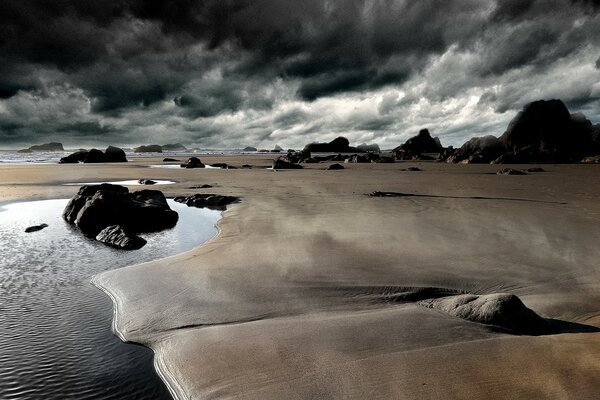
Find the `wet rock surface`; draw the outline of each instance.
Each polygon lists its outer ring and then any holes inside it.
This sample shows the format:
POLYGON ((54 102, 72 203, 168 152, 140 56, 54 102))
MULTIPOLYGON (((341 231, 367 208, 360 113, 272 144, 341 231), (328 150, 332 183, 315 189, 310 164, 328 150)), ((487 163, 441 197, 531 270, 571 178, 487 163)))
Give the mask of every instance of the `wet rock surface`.
POLYGON ((190 207, 207 208, 220 210, 224 210, 227 205, 237 202, 239 198, 232 196, 213 194, 196 194, 189 196, 179 196, 174 198, 174 201, 185 204, 190 207))
POLYGON ((114 225, 106 227, 96 235, 96 240, 101 242, 109 246, 126 250, 136 250, 142 247, 147 243, 146 240, 132 233, 127 231, 119 225, 114 225))
POLYGON ((47 227, 48 227, 48 225, 44 223, 43 224, 31 226, 27 227, 25 230, 26 233, 30 233, 34 232, 39 231, 47 227))
POLYGON ((192 168, 205 168, 205 166, 198 157, 190 157, 186 162, 181 164, 180 167, 189 169, 192 168))

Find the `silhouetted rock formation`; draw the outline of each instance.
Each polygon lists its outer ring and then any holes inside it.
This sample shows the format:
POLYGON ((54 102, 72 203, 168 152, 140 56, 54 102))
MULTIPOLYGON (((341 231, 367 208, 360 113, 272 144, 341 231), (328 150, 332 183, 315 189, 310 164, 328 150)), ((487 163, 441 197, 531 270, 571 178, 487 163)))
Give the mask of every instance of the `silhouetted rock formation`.
POLYGON ((359 152, 358 148, 350 147, 348 139, 340 136, 328 143, 312 143, 305 146, 303 150, 306 152, 321 152, 342 153, 359 152))
POLYGON ((368 153, 366 154, 354 154, 344 160, 345 163, 369 163, 378 159, 379 159, 379 155, 372 153, 368 153))
POLYGON ((27 227, 25 230, 26 233, 30 233, 34 232, 39 231, 47 227, 48 227, 48 225, 44 223, 43 224, 31 226, 27 227))
POLYGON ((172 158, 167 158, 169 157, 165 158, 161 161, 166 162, 179 162, 180 160, 172 158))
POLYGON ((46 151, 51 152, 55 152, 64 151, 64 149, 62 143, 56 142, 52 142, 44 144, 31 146, 27 149, 19 151, 20 152, 46 151))
POLYGON ((102 163, 123 162, 127 162, 125 153, 121 148, 110 146, 103 152, 97 149, 85 150, 80 150, 60 159, 59 163, 77 163, 81 162, 86 163, 102 163))
POLYGON ((524 305, 518 297, 512 294, 500 293, 479 296, 467 294, 420 301, 419 304, 426 307, 440 310, 454 316, 471 321, 503 328, 513 333, 536 335, 551 333, 552 329, 549 322, 524 305))
POLYGON ((180 167, 185 168, 205 168, 205 166, 198 157, 190 157, 186 162, 181 164, 180 167))
POLYGON ((144 185, 153 185, 157 183, 157 182, 150 179, 139 179, 138 182, 139 184, 144 185))
POLYGON ((144 232, 152 232, 174 227, 178 219, 178 214, 169 207, 165 197, 159 190, 143 190, 130 193, 126 187, 109 184, 82 186, 78 192, 69 202, 63 212, 63 218, 68 222, 76 225, 84 234, 94 237, 103 229, 112 225, 119 225, 129 232, 137 233, 144 232))
POLYGON ((431 137, 430 132, 426 129, 422 129, 417 136, 415 136, 409 139, 403 144, 395 148, 393 152, 395 158, 401 160, 409 160, 418 159, 421 157, 425 157, 427 159, 432 159, 431 157, 423 156, 424 153, 441 153, 443 149, 439 139, 431 137))
POLYGON ((202 208, 204 207, 213 209, 224 210, 225 206, 238 201, 238 197, 213 194, 195 194, 187 197, 183 196, 175 197, 174 201, 185 204, 190 207, 195 207, 202 208))
POLYGON ((488 136, 481 138, 474 138, 465 143, 461 148, 445 154, 442 158, 449 162, 478 163, 555 163, 578 162, 585 157, 597 154, 600 150, 600 144, 598 140, 598 125, 593 126, 589 120, 581 113, 570 114, 563 102, 558 99, 536 101, 526 105, 509 124, 507 129, 501 137, 488 136))
POLYGON ((249 146, 247 147, 246 147, 241 151, 250 152, 254 152, 258 151, 257 148, 249 146))
POLYGON ((146 240, 130 232, 127 232, 124 228, 119 225, 113 225, 107 227, 100 231, 96 237, 96 240, 105 244, 111 247, 127 250, 135 250, 144 246, 147 242, 146 240))
POLYGON ((154 153, 162 153, 163 149, 162 150, 162 146, 153 144, 154 145, 144 145, 134 148, 133 151, 137 153, 147 152, 154 153))

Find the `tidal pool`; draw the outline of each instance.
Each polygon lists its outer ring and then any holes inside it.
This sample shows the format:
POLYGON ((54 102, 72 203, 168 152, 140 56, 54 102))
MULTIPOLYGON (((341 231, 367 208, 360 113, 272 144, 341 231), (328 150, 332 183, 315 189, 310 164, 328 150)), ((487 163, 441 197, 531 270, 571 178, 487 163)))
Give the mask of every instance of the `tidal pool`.
POLYGON ((13 203, 0 205, 0 244, 2 251, 0 262, 0 398, 4 400, 15 399, 169 399, 170 395, 153 370, 152 351, 142 346, 121 342, 111 331, 113 305, 109 297, 90 283, 92 276, 103 271, 174 255, 191 249, 215 236, 217 232, 215 225, 221 216, 219 211, 193 208, 168 200, 170 207, 179 213, 179 221, 176 227, 162 232, 142 235, 148 242, 142 249, 134 251, 115 250, 87 238, 62 219, 61 214, 67 199, 13 203), (32 233, 25 233, 25 227, 47 223, 48 228, 32 233))

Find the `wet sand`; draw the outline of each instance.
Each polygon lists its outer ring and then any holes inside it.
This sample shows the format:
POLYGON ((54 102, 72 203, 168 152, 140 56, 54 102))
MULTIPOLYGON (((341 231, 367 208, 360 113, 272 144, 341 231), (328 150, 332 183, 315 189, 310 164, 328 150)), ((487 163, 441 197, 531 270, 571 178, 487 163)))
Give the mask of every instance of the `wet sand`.
MULTIPOLYGON (((544 165, 545 172, 519 176, 494 176, 500 165, 452 165, 432 163, 347 164, 344 171, 324 171, 326 164, 309 164, 306 169, 290 171, 197 169, 193 170, 149 168, 143 166, 160 163, 160 159, 145 159, 125 164, 0 166, 0 200, 35 199, 71 196, 75 190, 60 183, 145 178, 174 180, 178 183, 159 187, 168 196, 209 192, 242 197, 241 203, 230 206, 219 223, 220 235, 199 248, 174 257, 103 273, 94 282, 110 293, 117 302, 115 326, 124 339, 149 345, 156 353, 155 364, 177 398, 357 398, 457 398, 595 398, 600 385, 600 334, 591 330, 600 326, 600 223, 600 171, 596 165, 544 165), (396 294, 425 286, 478 294, 506 292, 518 295, 528 307, 545 317, 562 321, 568 327, 561 334, 542 336, 515 336, 411 303, 389 301, 396 294), (370 197, 365 194, 378 190, 421 195, 406 197, 370 197), (201 184, 215 185, 209 189, 188 189, 201 184), (417 165, 423 172, 399 171, 417 165)), ((271 155, 201 157, 204 163, 221 162, 269 167, 271 155)))

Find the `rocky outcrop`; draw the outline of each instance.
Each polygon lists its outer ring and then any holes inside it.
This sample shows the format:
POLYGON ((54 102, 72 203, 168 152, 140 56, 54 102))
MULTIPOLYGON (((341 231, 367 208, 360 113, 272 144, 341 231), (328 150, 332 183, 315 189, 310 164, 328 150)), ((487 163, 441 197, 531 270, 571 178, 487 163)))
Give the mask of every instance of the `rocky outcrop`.
POLYGON ((44 223, 43 224, 31 226, 27 227, 25 230, 26 233, 30 233, 34 232, 39 231, 47 227, 48 227, 48 225, 44 223))
POLYGON ((371 162, 376 163, 395 163, 395 159, 394 157, 386 156, 380 156, 376 158, 371 160, 371 162))
POLYGON ((165 158, 161 161, 166 162, 179 162, 180 160, 172 158, 167 158, 169 157, 165 158))
POLYGON ((155 185, 157 182, 150 179, 139 179, 138 182, 139 184, 144 185, 155 185))
POLYGON ((415 136, 409 139, 403 144, 395 148, 393 152, 395 158, 401 160, 409 160, 418 159, 423 153, 442 153, 443 148, 439 139, 431 137, 430 132, 426 129, 422 129, 417 136, 415 136))
POLYGON ((45 143, 47 144, 36 145, 30 146, 27 150, 32 151, 30 152, 38 151, 57 152, 64 151, 64 149, 62 143, 56 142, 45 143))
POLYGON ((108 146, 106 150, 103 152, 97 149, 85 150, 79 150, 65 157, 62 157, 59 162, 63 164, 68 163, 102 163, 123 162, 127 162, 125 152, 120 148, 112 146, 108 146))
POLYGON ((597 156, 592 156, 586 157, 581 160, 581 163, 588 164, 595 164, 600 163, 600 155, 595 155, 597 156))
POLYGON ((181 164, 180 167, 189 169, 192 168, 205 168, 205 166, 198 157, 190 157, 186 162, 181 164))
POLYGON ((103 229, 112 225, 119 225, 129 232, 137 233, 146 232, 152 232, 174 227, 178 219, 178 214, 169 207, 165 197, 159 190, 143 190, 130 193, 126 187, 109 184, 82 186, 77 194, 70 200, 63 212, 63 218, 68 222, 76 225, 84 234, 94 237, 103 229))
POLYGON ((186 151, 187 149, 185 146, 180 143, 176 143, 172 144, 166 144, 161 146, 162 151, 186 151))
POLYGON ((175 197, 174 201, 185 204, 190 207, 207 208, 222 210, 224 210, 226 206, 239 200, 238 197, 213 194, 195 194, 190 196, 183 196, 175 197))
POLYGON ((107 227, 100 231, 96 237, 96 240, 105 244, 111 247, 127 250, 135 250, 144 246, 147 242, 146 240, 130 232, 127 232, 124 228, 119 225, 113 225, 107 227))
POLYGON ((511 168, 504 168, 495 173, 498 175, 526 175, 526 172, 522 170, 519 170, 511 168))
POLYGON ((281 158, 272 161, 272 170, 291 169, 303 169, 302 165, 292 163, 281 158))
POLYGON ((442 311, 450 315, 471 321, 498 327, 517 334, 523 334, 538 335, 550 333, 552 329, 549 322, 524 305, 518 297, 512 294, 502 293, 498 294, 478 295, 464 294, 420 301, 419 305, 442 311))
POLYGON ((305 146, 303 150, 307 152, 321 152, 342 153, 359 152, 358 148, 350 147, 348 139, 340 136, 328 143, 312 143, 305 146))
POLYGON ((258 151, 257 148, 249 146, 245 147, 242 151, 247 152, 254 152, 258 151))
POLYGON ((134 152, 139 153, 160 153, 164 152, 162 146, 154 144, 150 145, 142 145, 133 149, 134 152))
POLYGON ((375 161, 379 159, 379 155, 371 153, 366 153, 368 154, 354 154, 344 160, 345 163, 369 163, 375 161))
POLYGON ((363 152, 372 152, 377 153, 381 152, 380 148, 378 144, 369 144, 363 143, 356 146, 356 147, 358 151, 363 152))

